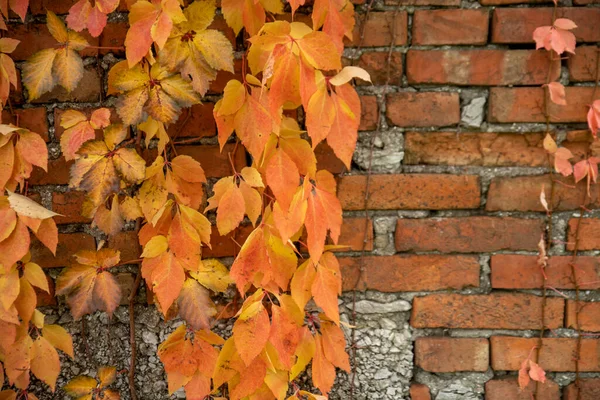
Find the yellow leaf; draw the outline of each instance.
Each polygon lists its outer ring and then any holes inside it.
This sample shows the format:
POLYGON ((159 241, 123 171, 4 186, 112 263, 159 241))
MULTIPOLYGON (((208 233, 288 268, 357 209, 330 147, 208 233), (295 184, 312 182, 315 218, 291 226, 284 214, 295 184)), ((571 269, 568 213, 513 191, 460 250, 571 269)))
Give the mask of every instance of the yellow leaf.
POLYGON ((362 68, 354 66, 346 66, 336 75, 329 79, 329 84, 336 86, 340 86, 346 83, 355 78, 359 78, 365 81, 371 82, 369 73, 362 68))
POLYGON ((54 61, 57 55, 57 50, 49 48, 36 53, 25 62, 22 69, 22 78, 23 84, 28 90, 30 101, 37 99, 44 93, 51 91, 54 87, 56 83, 55 78, 52 73, 54 61))
POLYGON ((167 251, 168 247, 168 242, 166 237, 162 235, 158 235, 151 238, 146 244, 144 248, 143 252, 141 256, 143 258, 154 258, 167 251))
POLYGON ((47 9, 47 26, 50 33, 59 43, 66 43, 68 40, 68 36, 67 29, 64 23, 51 11, 47 9))
POLYGON ((57 49, 52 70, 53 75, 57 77, 57 83, 64 87, 69 92, 74 90, 83 76, 84 69, 82 60, 78 53, 67 47, 68 48, 57 49))
POLYGON ((230 41, 226 38, 224 34, 216 30, 206 30, 196 34, 193 41, 204 58, 209 65, 216 70, 222 70, 230 72, 233 72, 233 50, 230 41))
POLYGON ((0 304, 4 309, 8 310, 13 304, 17 298, 19 294, 20 289, 19 278, 19 271, 14 267, 4 274, 0 274, 0 304))
POLYGON ((100 367, 98 370, 98 378, 100 382, 100 383, 99 387, 104 388, 108 386, 114 382, 116 378, 117 370, 116 372, 116 367, 110 366, 106 366, 108 367, 100 367))
POLYGON ((252 167, 244 167, 241 171, 241 175, 245 182, 249 185, 253 187, 264 187, 261 175, 257 169, 252 167))
POLYGON ((49 294, 49 290, 47 278, 41 267, 37 264, 29 262, 29 263, 25 264, 24 269, 24 277, 28 280, 31 285, 43 290, 49 294))
POLYGON ((114 165, 125 181, 132 183, 139 183, 144 180, 146 163, 134 149, 126 148, 122 148, 117 150, 113 157, 114 165))
POLYGON ((57 378, 60 372, 60 362, 58 354, 55 349, 43 336, 39 336, 33 343, 31 353, 31 372, 39 379, 47 384, 54 393, 57 378))
POLYGON ((73 358, 74 358, 73 344, 72 339, 69 333, 62 327, 58 325, 45 325, 42 329, 42 334, 50 344, 56 348, 62 351, 66 354, 73 358))
POLYGON ((226 85, 224 89, 224 95, 222 100, 221 105, 218 111, 218 115, 228 115, 236 113, 242 106, 244 104, 246 95, 247 93, 245 88, 240 81, 232 79, 226 85))
POLYGON ((215 259, 203 259, 198 271, 191 271, 190 275, 205 287, 216 292, 225 292, 229 285, 234 282, 229 275, 229 270, 219 261, 215 259))
POLYGON ((92 390, 96 388, 98 384, 96 380, 90 377, 86 376, 79 376, 70 380, 62 389, 69 395, 74 397, 77 396, 83 396, 88 394, 92 392, 92 390))
POLYGON ((36 309, 33 314, 31 322, 35 327, 39 329, 43 329, 44 325, 45 316, 43 313, 36 309))

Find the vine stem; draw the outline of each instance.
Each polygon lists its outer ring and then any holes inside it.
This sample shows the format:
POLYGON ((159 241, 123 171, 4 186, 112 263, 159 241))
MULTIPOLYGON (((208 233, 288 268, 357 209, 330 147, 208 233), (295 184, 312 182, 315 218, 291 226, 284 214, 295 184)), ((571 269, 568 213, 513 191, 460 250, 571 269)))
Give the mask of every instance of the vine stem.
MULTIPOLYGON (((137 349, 137 345, 135 337, 135 300, 136 294, 140 286, 142 277, 141 267, 138 267, 138 273, 136 275, 128 300, 130 337, 129 338, 131 351, 129 371, 128 372, 128 381, 131 400, 137 400, 137 394, 135 386, 135 373, 137 349)), ((135 140, 135 148, 137 153, 142 157, 141 138, 141 132, 138 131, 135 140)), ((141 227, 142 219, 138 218, 135 225, 135 232, 139 232, 141 227)), ((138 266, 141 260, 135 260, 138 261, 138 266)), ((138 244, 138 251, 140 249, 138 244)))
MULTIPOLYGON (((547 238, 545 247, 547 252, 551 250, 553 230, 553 224, 552 215, 554 206, 555 188, 555 180, 553 176, 554 172, 553 165, 549 155, 548 156, 548 161, 550 169, 550 194, 549 209, 547 213, 547 238)), ((546 134, 550 135, 550 113, 549 109, 550 101, 550 93, 548 85, 550 83, 555 62, 561 60, 553 58, 553 50, 549 50, 548 55, 549 63, 545 82, 543 103, 546 126, 546 134)), ((538 338, 538 344, 535 353, 535 362, 539 363, 540 354, 543 347, 543 340, 546 330, 545 321, 546 317, 547 297, 547 289, 546 276, 543 276, 542 291, 541 322, 540 332, 538 338)), ((534 398, 539 400, 541 387, 540 382, 536 380, 534 398)), ((558 4, 554 2, 552 18, 552 26, 556 19, 558 4)))
MULTIPOLYGON (((350 387, 350 400, 354 400, 354 395, 356 375, 356 368, 357 364, 356 359, 357 351, 356 328, 357 313, 356 312, 356 293, 360 282, 362 282, 365 268, 364 261, 367 245, 369 241, 369 225, 370 218, 369 209, 369 194, 373 160, 374 146, 381 130, 381 118, 378 118, 376 130, 371 138, 370 143, 367 173, 365 185, 364 206, 365 222, 363 240, 360 257, 359 266, 359 273, 353 287, 352 296, 352 302, 351 325, 354 327, 351 332, 351 367, 352 369, 350 387)), ((395 21, 399 13, 401 2, 398 1, 390 23, 391 35, 386 62, 386 81, 384 85, 379 106, 380 111, 385 100, 391 79, 391 62, 396 40, 397 33, 395 21)), ((359 44, 356 52, 360 52, 364 39, 366 26, 374 0, 370 0, 368 4, 363 23, 361 27, 359 44)))

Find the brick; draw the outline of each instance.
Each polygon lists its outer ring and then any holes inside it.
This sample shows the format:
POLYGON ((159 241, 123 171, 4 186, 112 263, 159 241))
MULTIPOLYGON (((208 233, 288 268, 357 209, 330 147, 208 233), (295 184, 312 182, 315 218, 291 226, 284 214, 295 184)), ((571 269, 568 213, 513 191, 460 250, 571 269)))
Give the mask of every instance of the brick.
POLYGON ((598 46, 578 46, 575 55, 568 56, 568 67, 570 80, 575 82, 588 81, 594 81, 596 78, 596 68, 600 52, 598 46))
MULTIPOLYGON (((485 383, 485 388, 486 400, 531 400, 536 391, 536 384, 531 384, 522 390, 520 389, 516 378, 507 378, 503 379, 493 379, 485 383)), ((535 398, 538 400, 560 400, 560 387, 553 381, 547 379, 545 383, 539 385, 539 391, 535 398)))
POLYGON ((70 177, 70 168, 74 161, 65 162, 64 156, 60 158, 48 161, 48 173, 39 168, 34 168, 29 181, 33 185, 55 185, 53 184, 63 185, 68 184, 70 177))
POLYGON ((348 217, 343 219, 340 236, 338 242, 341 245, 348 246, 350 247, 342 251, 360 251, 362 250, 369 251, 373 250, 373 223, 370 218, 367 223, 365 218, 348 217), (366 244, 364 243, 365 237, 365 227, 367 232, 367 240, 366 244))
POLYGON ((407 31, 408 17, 406 11, 399 11, 396 16, 394 11, 386 12, 371 12, 364 28, 364 38, 361 43, 360 34, 364 23, 364 18, 357 14, 355 27, 353 34, 353 41, 349 44, 350 40, 345 39, 346 45, 357 46, 360 44, 364 47, 389 46, 392 39, 392 35, 395 35, 395 39, 394 44, 398 46, 402 46, 407 44, 407 31))
POLYGON ((415 165, 419 164, 438 165, 515 166, 524 166, 539 167, 548 165, 547 154, 543 148, 543 141, 544 135, 540 133, 523 134, 503 133, 413 132, 406 132, 404 138, 404 164, 415 165))
POLYGON ((104 49, 99 49, 100 54, 106 54, 111 53, 117 56, 121 56, 125 55, 124 44, 126 34, 129 28, 129 24, 126 22, 118 22, 114 23, 108 23, 99 38, 99 46, 106 48, 104 49))
MULTIPOLYGON (((539 345, 539 339, 503 336, 494 336, 490 338, 492 366, 495 371, 517 371, 522 363, 528 356, 532 348, 539 345)), ((575 359, 577 344, 577 338, 544 338, 538 362, 544 370, 555 372, 566 372, 575 371, 575 359)), ((581 372, 600 371, 600 361, 597 355, 600 350, 599 341, 595 339, 582 339, 579 366, 581 372)))
MULTIPOLYGON (((10 26, 10 37, 21 41, 21 46, 20 44, 10 56, 16 61, 24 61, 39 51, 44 49, 57 47, 58 42, 50 34, 45 24, 19 24, 10 26)), ((98 46, 98 38, 93 38, 86 30, 80 33, 88 42, 92 46, 98 46)), ((78 53, 84 57, 96 55, 98 51, 93 48, 87 48, 78 53)))
POLYGON ((428 372, 442 373, 468 371, 476 371, 483 372, 487 371, 489 364, 489 344, 487 339, 479 338, 420 337, 415 340, 415 361, 416 365, 428 372))
MULTIPOLYGON (((433 294, 422 297, 416 297, 413 301, 411 324, 414 328, 446 328, 469 329, 539 329, 542 323, 541 319, 542 297, 527 294, 505 293, 492 293, 485 295, 433 294)), ((550 329, 555 329, 563 326, 564 301, 560 298, 553 297, 547 299, 545 325, 550 329)))
POLYGON ((413 383, 410 387, 410 398, 413 400, 431 400, 431 397, 429 389, 426 385, 413 383))
POLYGON ((361 106, 361 118, 360 125, 358 129, 359 131, 376 130, 379 117, 379 108, 376 96, 360 96, 361 106))
POLYGON ((141 254, 141 249, 139 245, 138 236, 135 231, 122 231, 110 239, 109 243, 109 247, 120 251, 120 256, 121 262, 126 262, 139 259, 141 254))
POLYGON ((88 218, 81 216, 82 209, 85 196, 84 192, 76 191, 71 191, 66 193, 56 192, 52 192, 52 210, 57 213, 64 215, 62 216, 58 216, 54 218, 55 222, 58 224, 83 223, 88 223, 92 221, 88 218))
POLYGON ((46 273, 46 279, 48 284, 49 292, 47 292, 36 287, 34 289, 36 295, 37 301, 37 307, 50 306, 55 306, 57 303, 55 295, 55 286, 54 282, 50 276, 46 273))
MULTIPOLYGON (((546 82, 549 66, 551 62, 547 53, 531 50, 410 50, 407 55, 407 77, 410 84, 441 84, 486 86, 491 85, 540 85, 546 82)), ((551 80, 557 79, 560 74, 560 61, 552 61, 553 70, 551 80)))
MULTIPOLYGON (((554 256, 550 257, 545 271, 548 279, 545 281, 537 262, 538 257, 534 255, 496 254, 491 256, 491 280, 492 288, 499 289, 534 289, 541 288, 543 284, 559 289, 574 289, 570 264, 572 260, 572 256, 554 256)), ((578 279, 580 283, 589 282, 593 284, 585 284, 585 289, 600 289, 600 260, 596 257, 580 256, 577 260, 578 279)))
POLYGON ((398 219, 395 234, 396 251, 414 251, 419 252, 428 251, 472 253, 489 252, 503 250, 536 250, 539 239, 544 229, 544 221, 540 219, 523 219, 507 217, 497 217, 475 216, 476 217, 429 219, 398 219))
POLYGON ((579 387, 576 387, 574 383, 567 386, 564 392, 563 400, 596 400, 600 398, 600 379, 596 378, 590 378, 588 379, 581 379, 579 382, 579 387))
POLYGON ((177 121, 168 127, 168 133, 171 138, 207 137, 214 137, 217 133, 216 124, 213 115, 214 104, 206 102, 200 104, 194 105, 190 108, 183 109, 177 121))
MULTIPOLYGON (((369 209, 426 209, 430 210, 479 208, 480 202, 480 184, 477 176, 467 175, 460 176, 437 174, 404 174, 400 175, 371 175, 369 186, 368 203, 369 209)), ((342 177, 338 185, 338 197, 344 210, 363 210, 366 184, 366 175, 348 175, 342 177)))
POLYGON ((202 249, 202 256, 205 258, 215 258, 236 256, 239 252, 239 244, 243 243, 254 228, 250 225, 243 225, 236 229, 233 233, 223 236, 220 235, 215 225, 212 225, 211 238, 210 242, 212 246, 212 249, 207 247, 202 249))
MULTIPOLYGON (((382 52, 366 52, 361 55, 357 65, 365 70, 369 73, 373 85, 384 85, 388 78, 388 51, 382 52)), ((400 85, 403 73, 402 58, 402 53, 398 52, 393 52, 391 56, 389 72, 390 72, 390 85, 400 85)), ((358 85, 370 85, 370 83, 358 80, 358 85)))
MULTIPOLYGON (((488 192, 488 196, 486 206, 486 211, 545 211, 539 200, 540 192, 544 186, 547 200, 550 199, 551 178, 546 175, 542 176, 502 177, 493 178, 488 192)), ((559 177, 553 177, 562 183, 555 184, 554 205, 553 209, 556 211, 575 210, 580 208, 581 200, 586 188, 584 183, 578 185, 573 189, 572 178, 567 179, 559 177)), ((600 207, 600 203, 598 199, 598 188, 593 184, 591 191, 592 198, 588 204, 588 208, 596 208, 600 207)))
POLYGON ((83 76, 78 85, 71 93, 67 92, 64 88, 58 85, 50 92, 44 94, 39 98, 34 100, 32 103, 74 102, 96 102, 100 100, 100 95, 102 86, 100 77, 95 67, 92 66, 84 69, 83 76))
POLYGON ((342 269, 343 286, 344 290, 350 290, 354 288, 374 290, 384 292, 405 292, 432 291, 454 289, 462 289, 468 287, 479 287, 480 267, 477 256, 455 255, 394 255, 392 256, 370 256, 358 257, 340 257, 339 261, 342 269), (360 271, 361 263, 363 268, 362 279, 360 279, 360 271))
MULTIPOLYGON (((577 329, 577 310, 579 310, 579 326, 583 331, 596 332, 600 332, 600 302, 590 302, 580 301, 578 306, 574 300, 567 300, 566 309, 566 317, 565 326, 568 328, 577 329)), ((586 284, 585 289, 590 289, 586 284)))
MULTIPOLYGON (((228 153, 233 151, 235 145, 230 143, 225 145, 221 152, 218 145, 186 146, 177 146, 177 155, 189 155, 199 162, 204 170, 207 178, 214 177, 222 177, 232 175, 231 167, 229 163, 228 153)), ((236 152, 234 158, 234 164, 238 172, 247 165, 245 152, 243 148, 239 147, 236 152)))
POLYGON ((44 268, 63 267, 69 265, 72 261, 72 255, 82 249, 95 249, 95 241, 93 237, 85 233, 73 233, 65 234, 59 233, 57 250, 55 256, 40 242, 36 240, 32 240, 30 251, 32 256, 32 260, 44 268))
MULTIPOLYGON (((579 241, 578 250, 583 251, 600 249, 600 219, 592 218, 585 218, 581 220, 581 225, 579 229, 579 241)), ((575 248, 577 228, 579 218, 573 218, 569 220, 568 229, 567 250, 571 251, 575 248)))
MULTIPOLYGON (((490 90, 488 121, 501 123, 516 122, 545 122, 544 109, 544 88, 528 87, 526 88, 494 88, 490 90)), ((593 91, 593 87, 566 87, 567 106, 549 103, 548 109, 551 122, 563 123, 568 122, 585 122, 593 91)))
POLYGON ((314 150, 317 162, 317 169, 319 170, 323 169, 327 170, 333 174, 338 174, 347 171, 342 161, 337 158, 334 153, 330 146, 324 141, 320 142, 314 150))
POLYGON ((18 126, 28 129, 33 132, 38 133, 46 142, 50 141, 48 134, 48 126, 46 114, 46 109, 42 107, 35 107, 37 108, 18 109, 14 109, 15 116, 13 118, 8 109, 3 110, 2 115, 2 121, 5 123, 11 122, 9 123, 17 124, 18 119, 18 126))
POLYGON ((445 126, 457 124, 460 120, 460 110, 458 93, 438 92, 399 92, 387 96, 387 103, 386 116, 390 124, 405 127, 416 127, 445 126))
POLYGON ((228 82, 232 79, 236 79, 242 82, 242 65, 241 60, 234 60, 234 73, 222 70, 218 71, 216 79, 212 81, 207 94, 219 94, 223 93, 224 88, 228 82))
POLYGON ((468 44, 481 45, 486 44, 488 36, 489 14, 488 9, 469 10, 457 9, 455 10, 416 10, 413 17, 412 42, 413 45, 423 45, 468 44))
MULTIPOLYGON (((551 25, 553 8, 495 8, 492 20, 492 42, 497 43, 534 43, 532 36, 535 29, 540 26, 551 25)), ((557 11, 557 18, 567 18, 573 20, 579 28, 573 30, 578 43, 587 42, 595 42, 600 41, 600 30, 596 29, 597 22, 600 18, 600 9, 594 8, 574 8, 560 7, 557 11)))
POLYGON ((120 305, 129 305, 129 297, 132 290, 133 284, 135 280, 132 273, 126 272, 121 273, 116 273, 115 277, 119 286, 121 290, 121 294, 120 305))

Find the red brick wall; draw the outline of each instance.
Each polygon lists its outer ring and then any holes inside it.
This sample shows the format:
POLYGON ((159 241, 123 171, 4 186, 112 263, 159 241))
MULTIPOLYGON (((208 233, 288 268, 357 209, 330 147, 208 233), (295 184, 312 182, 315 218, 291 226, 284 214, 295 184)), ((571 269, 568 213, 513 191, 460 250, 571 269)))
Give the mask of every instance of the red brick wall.
MULTIPOLYGON (((542 146, 544 123, 542 88, 550 66, 546 52, 533 50, 532 32, 537 26, 551 24, 551 3, 535 0, 489 0, 468 3, 457 0, 404 0, 394 22, 393 0, 376 2, 367 23, 357 64, 370 71, 375 86, 361 85, 363 116, 357 161, 352 171, 345 171, 327 146, 317 147, 319 166, 339 174, 339 196, 346 213, 341 242, 351 245, 351 252, 341 254, 345 289, 351 290, 359 275, 359 256, 364 236, 365 154, 379 118, 384 122, 374 149, 374 165, 369 190, 369 233, 363 272, 357 287, 382 292, 415 293, 409 323, 414 335, 415 371, 452 377, 454 372, 491 372, 496 376, 485 384, 485 399, 529 399, 529 393, 517 390, 515 372, 537 341, 531 337, 541 327, 541 275, 536 263, 537 242, 548 226, 538 197, 543 186, 550 187, 546 156, 542 146), (386 78, 387 47, 392 38, 393 23, 397 34, 392 58, 391 85, 384 99, 381 94, 386 78), (378 230, 378 220, 397 220, 392 231, 378 230), (470 110, 483 119, 478 125, 463 115, 470 110)), ((52 152, 48 175, 38 170, 29 183, 45 204, 65 216, 56 219, 60 226, 59 245, 56 258, 40 245, 31 249, 39 264, 49 268, 64 266, 76 250, 93 247, 96 239, 80 213, 82 195, 68 191, 69 165, 59 154, 59 116, 65 108, 91 109, 112 104, 105 94, 108 65, 124 53, 89 50, 84 55, 92 57, 80 86, 70 95, 59 89, 29 105, 21 89, 11 96, 22 125, 44 135, 52 152)), ((578 53, 552 65, 550 76, 571 84, 567 89, 567 106, 550 106, 551 121, 566 145, 579 158, 589 146, 581 134, 592 95, 600 38, 600 9, 596 0, 574 0, 575 7, 559 7, 557 15, 571 18, 577 25, 578 53)), ((195 106, 171 132, 206 138, 206 143, 177 149, 200 160, 208 177, 215 178, 230 174, 226 158, 218 149, 212 107, 231 74, 220 74, 204 104, 195 106)), ((568 262, 583 186, 573 189, 557 183, 553 236, 555 243, 547 273, 549 284, 573 299, 568 262)), ((540 355, 540 365, 550 372, 574 372, 574 331, 560 329, 573 327, 575 305, 552 291, 546 309, 546 327, 552 330, 540 355)), ((54 43, 41 19, 46 7, 64 15, 75 0, 30 0, 35 22, 16 26, 9 35, 23 41, 14 55, 17 62, 54 43)), ((580 250, 587 252, 577 265, 591 290, 600 288, 600 260, 595 255, 600 248, 600 218, 584 218, 580 250)), ((600 372, 600 342, 593 337, 583 340, 580 367, 584 373, 600 372)), ((598 296, 589 291, 589 302, 580 315, 583 330, 600 333, 600 306, 591 302, 598 296)), ((110 22, 100 39, 87 38, 99 46, 122 46, 127 24, 110 22)), ((123 232, 111 245, 120 249, 124 260, 138 258, 133 232, 123 232)), ((207 256, 222 257, 233 256, 236 245, 214 233, 213 248, 207 256)), ((581 399, 596 399, 600 390, 598 380, 589 379, 582 386, 581 399)), ((439 388, 420 383, 411 388, 412 399, 426 399, 439 388)), ((560 399, 563 389, 551 380, 542 389, 542 399, 560 399)), ((232 32, 219 16, 213 24, 235 41, 232 32)), ((592 209, 600 207, 598 187, 592 186, 592 209)), ((575 400, 574 388, 564 388, 564 399, 575 400)), ((240 151, 235 162, 241 166, 248 160, 240 151)), ((249 233, 242 228, 237 234, 240 239, 249 233)), ((347 46, 357 47, 358 38, 347 46)))

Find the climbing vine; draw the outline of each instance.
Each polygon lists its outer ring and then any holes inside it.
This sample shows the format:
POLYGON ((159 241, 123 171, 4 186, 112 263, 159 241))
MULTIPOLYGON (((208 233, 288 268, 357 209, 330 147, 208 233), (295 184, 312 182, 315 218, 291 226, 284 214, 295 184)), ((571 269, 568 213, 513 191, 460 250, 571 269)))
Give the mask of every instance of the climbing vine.
MULTIPOLYGON (((126 59, 111 66, 108 76, 108 94, 116 97, 116 115, 104 107, 89 115, 70 109, 60 116, 62 155, 73 162, 69 186, 86 194, 81 213, 107 237, 97 249, 83 249, 73 255, 73 261, 56 279, 56 294, 65 296, 74 320, 100 310, 111 316, 123 296, 112 269, 125 264, 139 264, 139 272, 130 297, 130 305, 143 278, 165 320, 177 315, 185 321, 157 349, 167 374, 169 394, 183 387, 188 398, 223 397, 234 398, 318 399, 326 397, 334 382, 336 368, 351 370, 336 300, 342 289, 339 263, 331 250, 338 248, 342 214, 332 173, 317 168, 314 146, 325 140, 349 169, 360 123, 360 101, 350 81, 357 78, 369 81, 368 73, 357 67, 342 67, 343 38, 353 36, 354 12, 350 1, 315 0, 311 24, 275 19, 285 8, 281 1, 222 1, 222 13, 236 34, 245 30, 241 80, 230 80, 214 109, 221 151, 227 142, 235 142, 235 150, 228 154, 230 161, 243 146, 252 157, 252 165, 238 170, 231 161, 231 175, 216 182, 210 195, 205 192, 207 181, 202 165, 190 156, 177 154, 177 142, 167 131, 185 109, 199 103, 219 71, 234 72, 234 50, 229 40, 220 32, 210 28, 216 9, 214 0, 136 0, 128 1, 129 27, 125 41, 126 59), (202 257, 203 249, 211 246, 212 220, 221 236, 231 235, 246 220, 254 227, 229 269, 219 261, 202 257), (135 221, 141 249, 141 260, 121 260, 120 252, 111 247, 112 240, 130 221, 135 221), (211 330, 215 319, 231 317, 234 333, 226 339, 211 330), (234 283, 237 293, 228 305, 218 310, 214 296, 228 292, 234 283), (316 394, 295 382, 309 365, 316 394), (304 121, 290 117, 296 109, 303 109, 304 121)), ((54 253, 57 245, 57 230, 52 213, 28 197, 28 181, 34 165, 47 170, 47 150, 40 136, 20 127, 16 125, 0 125, 0 188, 8 194, 0 199, 0 289, 0 333, 0 382, 6 373, 10 387, 0 393, 2 399, 36 399, 28 389, 30 372, 54 390, 60 367, 56 348, 74 357, 71 337, 58 325, 45 325, 43 315, 35 309, 36 297, 33 287, 48 291, 46 276, 29 255, 30 230, 54 253)), ((59 86, 70 92, 78 86, 85 70, 80 51, 93 47, 79 32, 86 30, 95 38, 103 32, 109 14, 118 8, 118 0, 80 0, 71 8, 65 22, 48 9, 45 22, 57 45, 34 54, 22 67, 22 81, 32 101, 59 86)), ((83 376, 72 379, 63 390, 79 399, 119 399, 119 394, 109 388, 118 373, 114 367, 99 367, 96 379, 83 376)), ((3 107, 9 99, 9 85, 16 87, 16 69, 9 55, 19 42, 5 37, 0 40, 2 72, 0 99, 3 107)), ((131 397, 135 400, 135 342, 133 338, 129 376, 131 397)), ((10 1, 14 11, 24 20, 28 1, 10 1)), ((290 2, 292 17, 303 2, 290 2)), ((6 2, 0 4, 2 15, 8 16, 6 2)))

